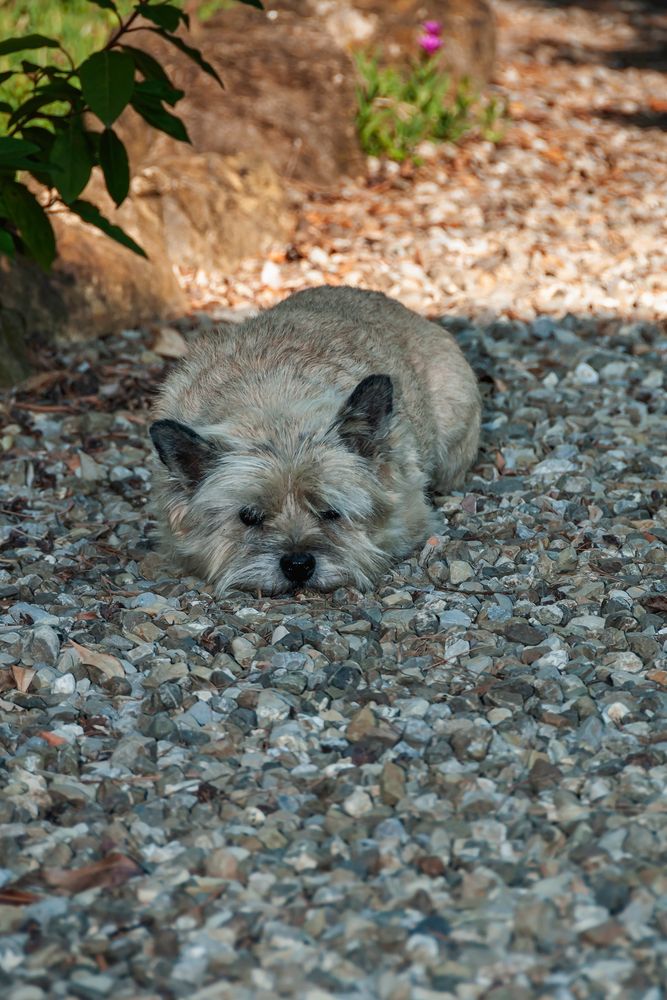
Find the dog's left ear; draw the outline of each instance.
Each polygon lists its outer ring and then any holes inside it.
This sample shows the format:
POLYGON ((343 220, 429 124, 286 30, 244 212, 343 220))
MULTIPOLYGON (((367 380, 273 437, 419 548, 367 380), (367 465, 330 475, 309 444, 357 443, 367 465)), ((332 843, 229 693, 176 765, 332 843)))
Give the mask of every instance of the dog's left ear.
POLYGON ((348 447, 365 457, 373 457, 377 455, 389 430, 389 419, 393 409, 393 387, 391 378, 386 374, 369 375, 361 381, 341 408, 336 421, 336 426, 341 437, 348 447))
POLYGON ((172 473, 192 488, 197 487, 220 454, 219 449, 188 426, 170 419, 163 419, 154 422, 150 427, 149 432, 159 458, 172 473))

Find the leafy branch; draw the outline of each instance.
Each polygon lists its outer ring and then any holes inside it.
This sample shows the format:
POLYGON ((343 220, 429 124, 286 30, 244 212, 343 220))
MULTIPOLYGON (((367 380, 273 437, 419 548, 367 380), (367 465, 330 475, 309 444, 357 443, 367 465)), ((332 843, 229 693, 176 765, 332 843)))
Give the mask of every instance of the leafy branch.
MULTIPOLYGON (((145 257, 143 249, 91 203, 80 198, 94 167, 100 166, 108 192, 117 207, 127 198, 130 186, 130 168, 126 148, 113 127, 128 105, 150 126, 184 143, 190 141, 185 125, 171 110, 185 94, 173 86, 161 64, 150 54, 126 42, 128 35, 147 30, 172 44, 223 87, 217 71, 196 48, 186 43, 177 32, 189 28, 189 16, 170 0, 135 0, 131 12, 123 18, 114 0, 86 0, 91 4, 111 13, 118 24, 104 45, 77 65, 60 40, 36 33, 0 40, 0 57, 44 49, 61 51, 68 63, 67 68, 51 62, 41 66, 23 58, 20 69, 0 70, 0 85, 16 76, 29 82, 28 95, 17 101, 0 100, 0 144, 0 255, 27 254, 48 270, 56 256, 56 240, 49 216, 51 211, 66 208, 119 243, 145 257), (35 184, 28 186, 26 173, 46 189, 40 198, 33 191, 35 184), (88 125, 91 113, 102 127, 88 125)), ((239 0, 261 10, 260 0, 239 0)))

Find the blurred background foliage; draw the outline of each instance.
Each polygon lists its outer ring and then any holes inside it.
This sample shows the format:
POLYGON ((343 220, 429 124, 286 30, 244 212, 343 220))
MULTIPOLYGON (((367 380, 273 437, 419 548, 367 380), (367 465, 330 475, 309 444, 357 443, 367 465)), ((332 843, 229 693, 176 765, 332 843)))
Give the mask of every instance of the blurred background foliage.
MULTIPOLYGON (((0 0, 0 40, 19 35, 42 34, 58 38, 75 65, 79 65, 91 54, 103 46, 117 22, 112 10, 92 6, 89 0, 0 0)), ((0 99, 15 103, 25 98, 32 86, 24 76, 16 76, 0 83, 0 99)), ((235 6, 235 0, 202 0, 197 5, 187 4, 190 11, 194 6, 197 19, 206 21, 220 11, 235 6)), ((67 59, 61 51, 47 49, 31 53, 31 61, 40 66, 51 64, 67 66, 67 59)), ((24 54, 16 53, 2 57, 2 70, 19 69, 24 54)), ((116 5, 121 16, 126 17, 133 8, 133 0, 117 0, 116 5)), ((186 6, 185 0, 172 0, 173 5, 182 9, 186 6)))

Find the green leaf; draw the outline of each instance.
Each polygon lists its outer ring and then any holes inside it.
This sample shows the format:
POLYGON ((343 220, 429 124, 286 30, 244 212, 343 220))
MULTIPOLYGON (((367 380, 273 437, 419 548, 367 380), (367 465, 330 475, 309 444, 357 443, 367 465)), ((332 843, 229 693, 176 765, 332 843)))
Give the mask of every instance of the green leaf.
POLYGON ((189 27, 189 18, 183 11, 171 4, 167 3, 160 3, 156 5, 145 2, 139 2, 136 7, 137 11, 144 17, 160 27, 168 31, 173 32, 177 30, 182 20, 189 27))
POLYGON ((10 70, 6 71, 0 72, 0 84, 4 83, 8 79, 12 77, 17 71, 10 70))
POLYGON ((171 86, 171 81, 159 62, 150 55, 142 50, 128 45, 122 45, 121 48, 133 58, 136 67, 146 80, 153 80, 161 82, 171 86))
POLYGON ((43 268, 48 270, 56 254, 55 236, 50 222, 44 210, 39 204, 33 194, 23 185, 14 181, 3 185, 2 196, 6 212, 19 231, 22 240, 31 255, 43 268))
POLYGON ((63 81, 58 81, 39 88, 25 101, 15 109, 8 122, 9 127, 19 122, 26 121, 35 116, 35 112, 49 105, 59 101, 69 101, 74 109, 82 100, 81 92, 69 84, 63 81))
POLYGON ((6 229, 2 228, 2 222, 0 222, 0 254, 4 254, 13 258, 15 249, 13 239, 10 233, 6 229))
POLYGON ((0 101, 0 113, 6 114, 10 114, 14 111, 12 105, 5 101, 0 101))
POLYGON ((33 169, 37 165, 28 158, 33 154, 40 151, 38 146, 30 142, 10 137, 0 137, 0 170, 13 172, 23 169, 33 169))
POLYGON ((211 64, 206 61, 199 50, 186 44, 183 40, 176 36, 157 28, 152 28, 147 30, 154 32, 172 44, 186 55, 208 74, 218 82, 220 86, 224 88, 224 84, 216 71, 211 64))
POLYGON ((148 258, 144 250, 126 233, 118 226, 112 223, 102 215, 96 206, 84 200, 78 199, 68 206, 70 210, 76 213, 84 221, 96 227, 116 241, 130 249, 135 253, 146 258, 148 258))
POLYGON ((55 40, 39 34, 32 34, 21 37, 16 37, 0 41, 0 55, 4 55, 16 52, 23 51, 45 47, 51 48, 55 48, 59 47, 59 43, 55 40))
POLYGON ((20 139, 7 136, 0 136, 0 162, 12 161, 15 157, 29 155, 39 150, 38 146, 31 142, 20 139))
POLYGON ((146 97, 158 101, 163 101, 173 107, 183 97, 185 92, 172 87, 171 84, 155 80, 141 81, 135 84, 134 96, 146 97))
POLYGON ((79 122, 71 119, 64 130, 58 132, 51 151, 50 162, 61 169, 62 173, 57 177, 57 189, 65 202, 69 203, 76 199, 88 182, 93 164, 85 134, 79 122))
POLYGON ((32 160, 27 162, 24 167, 41 183, 46 186, 53 186, 55 177, 63 173, 60 168, 49 162, 51 149, 57 136, 50 130, 39 126, 27 126, 20 131, 23 139, 35 144, 38 148, 39 154, 32 160))
POLYGON ((184 124, 181 120, 167 111, 156 98, 140 94, 136 94, 131 101, 131 105, 144 120, 153 127, 178 140, 189 143, 190 139, 184 124))
POLYGON ((92 3, 101 8, 114 11, 118 11, 116 5, 112 0, 88 0, 88 2, 92 3))
POLYGON ((111 129, 105 129, 100 139, 99 152, 99 157, 104 176, 107 189, 112 198, 117 206, 121 204, 127 196, 129 189, 130 177, 128 156, 125 147, 121 141, 111 129))
POLYGON ((134 61, 127 53, 115 51, 100 51, 89 57, 81 66, 78 71, 84 97, 90 108, 106 126, 112 124, 129 102, 134 88, 134 61))
POLYGON ((27 126, 21 129, 21 134, 23 139, 35 144, 39 147, 40 150, 49 152, 55 139, 54 133, 50 130, 46 128, 38 126, 27 126))

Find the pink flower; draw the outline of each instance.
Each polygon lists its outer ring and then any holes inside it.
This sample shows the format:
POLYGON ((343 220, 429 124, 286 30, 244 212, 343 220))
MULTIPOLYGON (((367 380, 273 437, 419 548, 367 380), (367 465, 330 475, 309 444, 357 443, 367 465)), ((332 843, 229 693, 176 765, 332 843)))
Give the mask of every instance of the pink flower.
POLYGON ((423 23, 423 30, 429 35, 440 36, 442 29, 442 24, 438 21, 433 20, 429 20, 423 23))
POLYGON ((432 55, 442 47, 442 43, 441 39, 434 35, 430 34, 422 35, 418 40, 418 43, 424 52, 430 55, 432 55))

